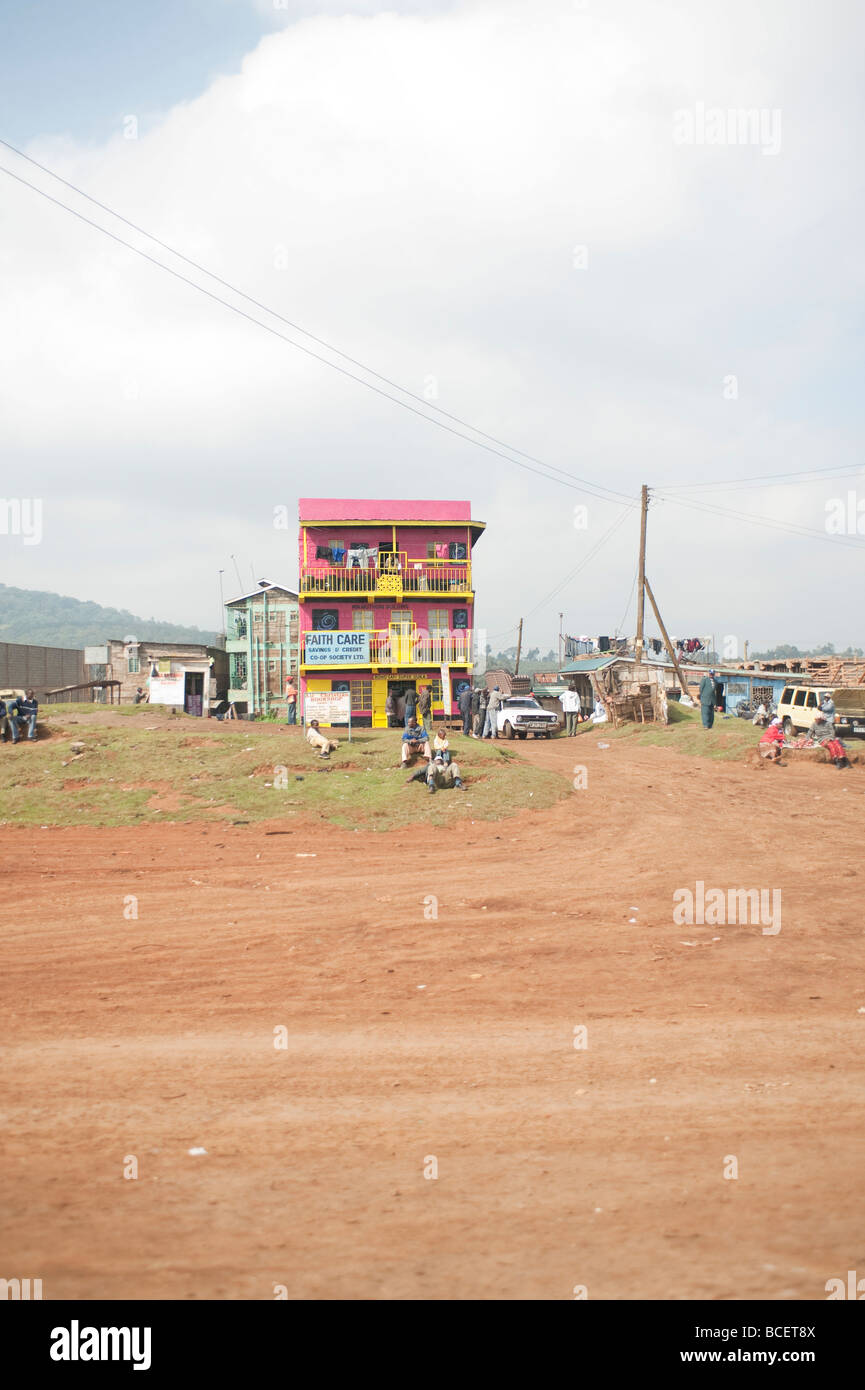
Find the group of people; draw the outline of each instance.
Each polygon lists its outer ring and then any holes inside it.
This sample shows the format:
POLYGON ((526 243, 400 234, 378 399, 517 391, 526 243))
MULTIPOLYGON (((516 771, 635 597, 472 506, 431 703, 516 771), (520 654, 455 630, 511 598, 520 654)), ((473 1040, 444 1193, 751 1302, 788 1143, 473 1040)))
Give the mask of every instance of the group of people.
POLYGON ((453 788, 462 791, 464 787, 459 766, 452 756, 446 726, 442 724, 438 726, 431 748, 426 727, 418 725, 415 717, 411 716, 402 734, 400 766, 410 766, 419 753, 426 759, 426 763, 412 773, 407 780, 407 785, 416 781, 425 783, 430 794, 435 793, 437 789, 453 788))
POLYGON ((788 743, 785 737, 782 720, 777 714, 771 721, 760 739, 759 750, 761 756, 771 761, 780 762, 782 749, 787 746, 797 748, 808 748, 818 746, 825 748, 835 766, 840 770, 849 768, 850 764, 843 741, 838 737, 834 721, 835 707, 830 695, 825 694, 806 735, 788 743))
MULTIPOLYGON (((467 681, 459 692, 457 704, 462 723, 462 734, 477 738, 498 738, 497 714, 504 698, 498 685, 489 690, 485 687, 473 688, 467 681)), ((385 705, 389 728, 409 727, 410 722, 420 720, 428 742, 432 740, 432 690, 430 686, 421 686, 419 690, 410 685, 403 688, 389 690, 385 705)))
POLYGON ((0 740, 5 743, 9 737, 14 745, 19 741, 20 730, 23 725, 27 731, 26 737, 30 741, 35 741, 38 709, 38 703, 33 690, 28 689, 24 698, 17 696, 10 699, 0 699, 0 740))

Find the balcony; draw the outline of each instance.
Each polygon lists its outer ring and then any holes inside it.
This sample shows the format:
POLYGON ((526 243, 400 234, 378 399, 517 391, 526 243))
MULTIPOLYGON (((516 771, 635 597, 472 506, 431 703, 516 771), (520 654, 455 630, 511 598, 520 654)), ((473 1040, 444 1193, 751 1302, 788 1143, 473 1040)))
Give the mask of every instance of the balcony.
POLYGON ((343 634, 305 633, 301 635, 301 672, 310 675, 321 669, 348 669, 386 667, 425 667, 456 664, 470 666, 472 662, 472 629, 453 631, 439 635, 416 629, 410 632, 392 629, 352 633, 353 639, 368 638, 368 652, 347 653, 336 648, 332 657, 318 650, 314 661, 307 661, 307 639, 321 640, 323 636, 331 635, 336 638, 343 634))
POLYGON ((395 554, 371 554, 369 568, 328 565, 326 561, 301 568, 299 586, 301 601, 325 594, 336 597, 366 596, 400 600, 407 594, 449 595, 470 597, 472 593, 471 567, 469 561, 429 560, 408 559, 403 551, 395 554))

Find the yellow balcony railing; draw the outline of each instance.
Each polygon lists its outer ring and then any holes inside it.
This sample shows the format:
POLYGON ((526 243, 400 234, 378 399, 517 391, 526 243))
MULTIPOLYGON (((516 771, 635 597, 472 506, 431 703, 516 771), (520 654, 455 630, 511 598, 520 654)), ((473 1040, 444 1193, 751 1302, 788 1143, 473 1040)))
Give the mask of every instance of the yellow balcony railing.
POLYGON ((371 555, 368 567, 339 565, 335 566, 323 561, 313 565, 302 566, 300 576, 300 597, 304 598, 321 594, 340 595, 373 595, 390 598, 400 598, 406 594, 467 594, 472 592, 471 566, 469 562, 408 559, 403 551, 396 554, 371 555))
MULTIPOLYGON (((348 662, 339 659, 333 666, 391 666, 408 667, 435 666, 443 664, 471 665, 472 656, 472 631, 468 629, 439 634, 416 629, 409 631, 394 629, 369 631, 369 659, 361 658, 348 662)), ((301 669, 310 672, 328 665, 326 659, 306 664, 306 639, 309 634, 301 635, 301 669)))

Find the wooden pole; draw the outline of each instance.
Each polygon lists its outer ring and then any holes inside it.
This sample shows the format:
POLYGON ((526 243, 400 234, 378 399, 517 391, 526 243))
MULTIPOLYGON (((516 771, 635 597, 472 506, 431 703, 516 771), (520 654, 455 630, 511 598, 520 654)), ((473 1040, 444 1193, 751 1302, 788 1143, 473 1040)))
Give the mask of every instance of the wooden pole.
POLYGON ((644 484, 641 489, 641 514, 638 571, 637 614, 637 628, 635 644, 635 658, 638 663, 642 663, 644 648, 644 619, 646 586, 645 567, 648 498, 648 487, 644 484))
POLYGON ((519 627, 517 649, 515 663, 515 669, 514 674, 519 675, 519 667, 521 651, 523 624, 523 619, 521 618, 519 622, 519 627))
POLYGON ((645 591, 649 597, 654 614, 673 664, 683 695, 689 695, 688 686, 682 673, 674 648, 668 635, 656 603, 651 587, 647 578, 644 573, 643 580, 645 591))

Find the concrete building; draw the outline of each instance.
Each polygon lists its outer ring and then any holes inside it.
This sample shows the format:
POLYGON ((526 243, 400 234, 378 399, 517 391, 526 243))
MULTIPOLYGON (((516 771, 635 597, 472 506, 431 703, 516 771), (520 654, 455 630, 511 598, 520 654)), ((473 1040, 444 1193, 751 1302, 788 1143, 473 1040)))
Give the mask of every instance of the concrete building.
POLYGON ((196 716, 207 715, 210 705, 226 695, 228 682, 228 659, 225 650, 217 647, 155 640, 109 639, 104 647, 87 648, 87 680, 103 677, 121 681, 120 698, 122 703, 134 702, 137 687, 142 687, 152 704, 170 705, 196 716))
POLYGON ((453 717, 461 685, 471 681, 473 666, 474 605, 471 550, 484 531, 484 523, 472 520, 470 502, 302 498, 299 502, 299 662, 301 715, 309 692, 350 692, 353 724, 387 727, 386 700, 391 693, 399 705, 409 688, 432 687, 433 717, 453 717))
POLYGON ((286 714, 285 683, 289 675, 298 680, 298 593, 262 580, 256 590, 229 601, 226 605, 226 648, 229 664, 228 699, 237 704, 240 712, 259 717, 273 713, 286 714))

